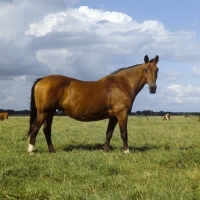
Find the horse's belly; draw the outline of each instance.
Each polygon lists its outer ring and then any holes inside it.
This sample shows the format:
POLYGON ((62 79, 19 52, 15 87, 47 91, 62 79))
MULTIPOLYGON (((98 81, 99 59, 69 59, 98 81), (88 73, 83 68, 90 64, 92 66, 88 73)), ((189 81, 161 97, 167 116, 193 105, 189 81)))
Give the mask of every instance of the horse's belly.
POLYGON ((97 99, 99 100, 94 100, 88 99, 89 94, 88 96, 87 94, 87 98, 84 96, 80 97, 82 98, 77 98, 69 99, 61 106, 65 113, 70 117, 77 120, 82 121, 95 121, 104 119, 109 118, 110 112, 108 102, 107 104, 108 101, 97 99), (83 101, 83 99, 86 99, 86 100, 83 101))
POLYGON ((68 116, 76 120, 81 121, 96 121, 104 119, 109 118, 109 116, 108 112, 91 112, 93 111, 87 112, 81 112, 81 110, 79 111, 71 111, 73 112, 65 111, 65 112, 68 116))
POLYGON ((107 118, 109 117, 104 117, 92 118, 78 117, 71 117, 74 119, 78 121, 87 122, 97 121, 102 120, 107 118))

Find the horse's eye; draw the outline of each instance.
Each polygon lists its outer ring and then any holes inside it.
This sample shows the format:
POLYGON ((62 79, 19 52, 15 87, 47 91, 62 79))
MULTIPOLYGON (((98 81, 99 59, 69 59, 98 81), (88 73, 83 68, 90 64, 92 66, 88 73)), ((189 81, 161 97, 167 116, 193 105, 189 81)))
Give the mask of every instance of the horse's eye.
POLYGON ((148 69, 147 70, 145 67, 144 72, 147 73, 148 69))

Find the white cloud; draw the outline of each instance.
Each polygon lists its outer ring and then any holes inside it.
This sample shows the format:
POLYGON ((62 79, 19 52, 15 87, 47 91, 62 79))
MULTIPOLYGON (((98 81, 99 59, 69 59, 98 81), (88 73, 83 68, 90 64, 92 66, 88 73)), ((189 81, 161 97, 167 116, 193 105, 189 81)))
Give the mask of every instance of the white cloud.
POLYGON ((194 21, 193 23, 192 21, 192 26, 196 27, 200 24, 199 23, 198 21, 194 21))
MULTIPOLYGON (((79 33, 82 31, 86 31, 93 27, 94 28, 99 31, 100 31, 102 35, 103 33, 101 28, 107 23, 124 24, 128 23, 132 21, 132 18, 122 13, 112 12, 102 12, 104 11, 90 9, 86 6, 83 6, 77 9, 70 9, 65 12, 56 13, 47 15, 44 19, 39 22, 33 23, 30 25, 30 29, 24 33, 27 35, 34 35, 38 37, 43 36, 50 32, 55 30, 59 32, 59 31, 64 32, 75 32, 79 33)), ((107 30, 111 31, 111 27, 105 26, 105 31, 107 30)))
POLYGON ((172 84, 172 85, 166 88, 164 92, 166 96, 166 102, 169 103, 195 103, 200 101, 200 88, 190 85, 189 85, 185 87, 181 85, 172 84))
POLYGON ((191 69, 191 73, 196 76, 200 76, 200 67, 198 66, 193 66, 191 69))
MULTIPOLYGON (((100 10, 90 9, 86 6, 83 6, 77 9, 68 9, 65 11, 46 15, 44 18, 29 25, 29 29, 25 31, 26 36, 31 35, 38 37, 42 37, 43 40, 49 38, 48 44, 45 45, 51 45, 50 43, 58 42, 54 48, 59 48, 59 44, 61 43, 63 48, 69 49, 71 46, 94 45, 98 48, 99 45, 105 45, 104 50, 106 50, 110 46, 117 47, 119 52, 121 53, 125 51, 129 54, 141 52, 142 54, 150 52, 154 54, 158 54, 158 52, 162 52, 163 56, 171 59, 172 60, 191 60, 195 56, 200 54, 199 46, 196 42, 196 36, 194 32, 180 31, 174 33, 167 31, 162 23, 156 20, 147 20, 141 23, 136 22, 133 18, 123 13, 111 12, 100 10)), ((45 47, 41 45, 40 49, 45 47)), ((95 50, 93 47, 93 53, 95 50)))
POLYGON ((24 76, 20 77, 20 76, 16 77, 13 77, 9 79, 7 78, 4 80, 0 79, 0 89, 1 93, 0 102, 0 110, 1 108, 6 109, 12 109, 21 110, 28 109, 29 107, 30 93, 31 89, 31 85, 33 82, 33 80, 25 80, 28 79, 24 76))
MULTIPOLYGON (((68 75, 74 76, 85 79, 89 78, 95 79, 105 75, 110 70, 115 70, 120 67, 134 64, 141 63, 144 55, 150 52, 154 56, 162 51, 161 59, 168 57, 172 60, 177 60, 187 59, 187 56, 184 56, 185 52, 190 49, 195 38, 195 36, 193 32, 180 31, 176 33, 171 33, 166 29, 162 23, 156 20, 147 20, 141 23, 136 22, 133 18, 123 13, 111 12, 100 10, 90 9, 86 6, 75 9, 68 9, 64 11, 46 15, 43 19, 30 24, 29 28, 25 32, 25 36, 35 36, 32 41, 31 45, 37 55, 37 59, 49 67, 55 72, 63 72, 67 71, 68 75), (80 74, 80 70, 83 66, 87 72, 92 70, 94 75, 88 73, 88 77, 84 77, 86 73, 80 74), (132 63, 132 54, 136 59, 136 63, 132 63), (99 69, 102 69, 103 73, 99 73, 99 69), (96 73, 94 69, 95 66, 96 73)), ((182 74, 177 71, 169 71, 167 75, 167 80, 175 80, 182 74)))
POLYGON ((178 79, 178 78, 182 76, 182 72, 175 70, 174 71, 170 70, 166 71, 168 70, 162 70, 162 68, 159 72, 159 78, 160 78, 165 81, 174 81, 178 79))

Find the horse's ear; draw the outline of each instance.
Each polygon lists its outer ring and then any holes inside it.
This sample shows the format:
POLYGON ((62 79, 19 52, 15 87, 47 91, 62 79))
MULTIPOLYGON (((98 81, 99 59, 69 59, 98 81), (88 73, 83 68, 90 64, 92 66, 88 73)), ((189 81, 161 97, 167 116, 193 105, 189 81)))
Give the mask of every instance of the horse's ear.
POLYGON ((149 60, 149 58, 147 54, 144 58, 145 65, 149 60))
POLYGON ((158 63, 159 59, 159 57, 160 56, 156 55, 155 60, 156 63, 158 63))

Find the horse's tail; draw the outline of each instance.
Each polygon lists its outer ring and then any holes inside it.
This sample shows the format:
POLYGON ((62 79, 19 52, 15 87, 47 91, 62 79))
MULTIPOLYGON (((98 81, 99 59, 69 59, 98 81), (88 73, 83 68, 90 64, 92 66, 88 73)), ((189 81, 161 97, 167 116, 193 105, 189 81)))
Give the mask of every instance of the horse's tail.
POLYGON ((43 78, 40 78, 36 80, 33 85, 31 90, 30 105, 30 118, 29 125, 29 129, 27 137, 30 136, 31 128, 31 127, 35 120, 37 116, 37 110, 35 102, 35 98, 34 91, 36 84, 43 78))

